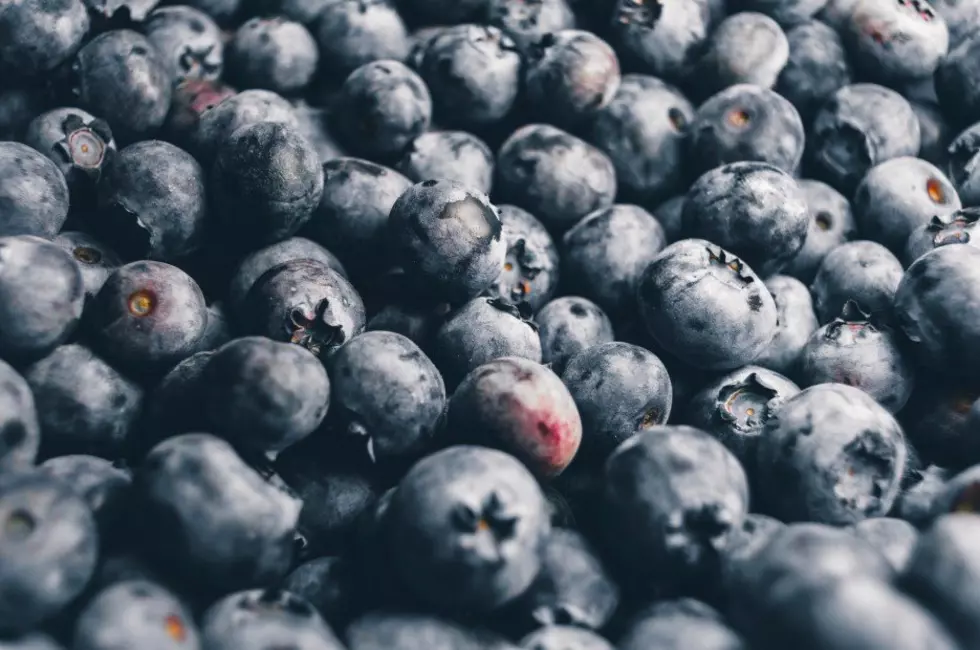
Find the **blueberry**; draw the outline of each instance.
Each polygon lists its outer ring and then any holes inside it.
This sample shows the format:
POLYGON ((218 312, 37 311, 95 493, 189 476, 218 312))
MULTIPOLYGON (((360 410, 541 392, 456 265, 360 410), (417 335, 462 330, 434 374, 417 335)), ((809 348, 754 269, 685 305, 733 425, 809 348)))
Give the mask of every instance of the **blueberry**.
POLYGON ((230 328, 228 320, 228 316, 222 302, 214 302, 208 306, 207 319, 207 323, 204 335, 199 343, 198 350, 202 351, 215 350, 231 340, 230 328))
POLYGON ((525 58, 524 91, 528 106, 537 117, 560 126, 573 127, 584 122, 611 102, 621 82, 619 61, 613 49, 599 37, 588 31, 569 29, 546 34, 530 48, 525 58))
POLYGON ((890 515, 907 521, 917 528, 926 528, 930 523, 933 517, 933 503, 937 494, 941 493, 945 487, 945 483, 951 474, 948 470, 932 465, 919 473, 919 480, 904 489, 895 504, 890 515))
POLYGON ((429 46, 434 40, 438 36, 453 28, 451 26, 443 25, 432 25, 430 26, 422 26, 412 32, 409 36, 410 47, 408 56, 403 61, 415 70, 420 70, 426 52, 429 46))
POLYGON ((530 634, 520 641, 520 647, 529 650, 614 650, 612 645, 602 637, 595 633, 575 626, 565 625, 555 625, 544 627, 530 634))
POLYGON ((219 348, 208 362, 202 380, 206 391, 205 404, 210 430, 243 447, 274 454, 306 437, 318 427, 326 416, 330 398, 330 384, 324 367, 315 356, 301 347, 257 337, 243 337, 235 340, 219 348))
POLYGON ((227 77, 235 86, 243 88, 261 88, 284 94, 299 92, 309 84, 318 66, 319 54, 316 41, 303 25, 280 16, 266 18, 256 17, 247 21, 239 27, 227 50, 227 77))
POLYGON ((194 101, 199 102, 207 100, 206 106, 213 100, 219 100, 211 107, 201 111, 196 129, 190 132, 190 150, 205 168, 212 163, 223 144, 242 127, 263 122, 281 124, 298 129, 298 120, 292 106, 278 94, 265 90, 247 90, 223 99, 225 93, 216 94, 217 90, 210 90, 194 101))
POLYGON ((540 0, 528 3, 523 0, 488 0, 486 14, 487 22, 503 31, 522 49, 526 51, 548 34, 575 28, 576 18, 567 0, 540 0))
POLYGON ((947 54, 950 36, 945 21, 926 0, 858 0, 852 8, 851 13, 842 30, 842 35, 855 65, 865 78, 892 84, 897 82, 931 77, 947 54))
POLYGON ((341 145, 355 155, 382 160, 396 160, 414 139, 428 129, 432 114, 432 98, 426 85, 418 75, 402 63, 388 60, 365 64, 351 73, 344 82, 334 102, 332 128, 341 145))
POLYGON ((682 213, 682 230, 685 236, 708 239, 741 258, 765 277, 778 272, 792 260, 804 245, 809 225, 809 213, 804 193, 790 175, 769 164, 757 162, 736 162, 712 169, 701 176, 689 189, 682 213))
POLYGON ((611 30, 624 61, 631 66, 658 77, 677 80, 690 71, 706 45, 711 19, 696 2, 648 5, 641 0, 618 0, 613 9, 611 30))
POLYGON ((232 24, 242 5, 242 0, 188 0, 187 4, 200 10, 206 13, 210 16, 222 27, 228 27, 232 24))
POLYGON ((714 95, 701 105, 690 128, 689 150, 695 171, 704 172, 726 163, 741 161, 756 161, 768 163, 790 174, 795 172, 803 156, 804 128, 799 114, 790 102, 772 90, 747 84, 739 84, 728 88, 714 95))
POLYGON ((500 357, 520 357, 536 362, 541 362, 542 352, 536 324, 531 320, 525 304, 515 305, 503 299, 479 297, 467 303, 449 317, 436 333, 433 346, 434 360, 442 373, 448 388, 454 389, 465 376, 478 367, 500 357))
POLYGON ((274 340, 299 344, 323 360, 338 347, 363 330, 365 323, 365 312, 363 302, 353 286, 326 263, 313 259, 294 259, 272 267, 256 280, 246 296, 242 310, 245 330, 274 340))
POLYGON ((810 219, 807 233, 803 246, 789 263, 784 272, 806 283, 812 282, 824 257, 835 248, 856 236, 857 230, 849 201, 835 189, 820 181, 801 179, 796 182, 802 191, 809 210, 810 219))
POLYGON ((652 212, 657 220, 661 225, 664 231, 667 243, 673 243, 681 239, 682 219, 683 206, 686 198, 684 195, 678 195, 667 200, 655 207, 652 212))
POLYGON ((573 296, 565 296, 548 302, 534 318, 538 324, 542 350, 542 360, 557 373, 561 374, 569 360, 582 351, 598 345, 612 342, 614 338, 612 325, 607 315, 594 303, 584 298, 573 296))
POLYGON ((980 251, 971 246, 943 246, 925 255, 912 264, 903 276, 896 292, 894 306, 897 322, 926 364, 946 374, 974 379, 979 378, 972 348, 973 340, 980 325, 974 317, 980 298, 975 295, 980 289, 974 278, 980 267, 980 251))
MULTIPOLYGON (((23 140, 26 144, 49 157, 59 168, 67 181, 73 207, 87 207, 93 202, 96 187, 107 169, 114 163, 116 156, 116 144, 107 123, 80 109, 62 108, 42 113, 33 119, 28 126, 23 140)), ((51 200, 45 197, 37 201, 42 204, 51 200)))
POLYGON ((691 398, 687 408, 688 414, 685 422, 712 434, 734 453, 750 473, 754 468, 755 452, 768 421, 778 416, 779 409, 788 399, 800 392, 800 388, 789 379, 773 371, 750 365, 725 375, 707 385, 691 398))
POLYGON ((945 622, 965 647, 971 647, 980 642, 980 629, 977 602, 974 596, 976 582, 980 577, 980 559, 973 541, 980 532, 980 518, 972 514, 953 514, 942 517, 927 531, 921 535, 911 558, 904 581, 906 588, 931 607, 945 622))
POLYGON ((441 376, 433 363, 415 343, 400 334, 377 331, 358 335, 341 347, 330 359, 328 366, 330 372, 332 410, 329 420, 343 431, 364 438, 372 458, 380 462, 398 462, 413 461, 427 451, 438 428, 446 403, 445 387, 441 376))
POLYGON ((692 599, 662 601, 641 609, 630 621, 617 644, 621 650, 641 650, 652 647, 675 648, 696 647, 700 650, 742 650, 747 647, 737 633, 726 625, 721 615, 705 603, 692 599))
POLYGON ((29 385, 12 367, 0 360, 0 419, 0 473, 5 474, 33 466, 38 451, 40 439, 40 427, 33 394, 29 385))
POLYGON ((831 382, 857 387, 867 393, 892 413, 896 413, 904 407, 912 392, 915 376, 913 366, 903 353, 900 339, 887 328, 883 328, 862 311, 858 303, 848 300, 839 316, 813 333, 800 355, 799 375, 802 384, 806 386, 831 382))
POLYGON ((294 99, 293 105, 299 131, 309 142, 317 154, 321 162, 321 164, 345 155, 329 128, 330 115, 327 107, 319 106, 315 107, 310 105, 303 99, 294 99))
POLYGON ((98 553, 98 538, 96 525, 89 507, 70 487, 53 478, 35 472, 5 474, 0 483, 0 518, 2 522, 0 552, 0 627, 6 633, 25 633, 58 613, 80 594, 94 572, 98 553))
POLYGON ((63 650, 62 646, 58 645, 53 639, 41 633, 30 632, 24 635, 14 638, 4 639, 4 646, 5 650, 63 650))
MULTIPOLYGON (((446 128, 476 129, 498 122, 509 113, 517 98, 520 82, 521 58, 513 41, 496 27, 466 24, 454 27, 436 34, 424 49, 418 70, 432 94, 436 121, 446 128)), ((446 22, 451 11, 447 9, 439 19, 446 22)), ((453 6, 465 5, 467 1, 453 0, 453 6)), ((410 0, 418 4, 420 0, 410 0)))
POLYGON ((88 331, 93 350, 110 362, 143 375, 164 371, 198 350, 197 346, 204 335, 207 322, 207 307, 200 289, 191 277, 176 267, 160 262, 140 261, 121 266, 110 275, 86 311, 88 331))
POLYGON ((0 142, 0 202, 3 206, 3 219, 0 225, 0 236, 31 235, 46 238, 53 238, 66 222, 69 206, 69 189, 64 176, 57 165, 36 150, 22 144, 13 142, 0 142))
POLYGON ((920 127, 920 148, 919 157, 943 169, 947 168, 949 156, 947 150, 953 138, 954 133, 951 126, 942 113, 937 103, 922 101, 912 101, 911 106, 916 114, 920 127))
POLYGON ((823 258, 810 289, 816 314, 821 324, 829 323, 841 313, 847 300, 854 300, 868 313, 884 321, 890 320, 895 293, 902 279, 903 270, 899 260, 882 245, 868 241, 855 241, 842 244, 832 250, 823 258))
POLYGON ((156 49, 175 83, 191 80, 216 81, 222 74, 224 62, 224 44, 221 31, 208 14, 192 6, 178 5, 157 8, 149 14, 143 28, 147 37, 156 49))
POLYGON ((357 540, 358 526, 368 514, 377 507, 380 490, 362 443, 356 450, 347 448, 340 439, 325 442, 314 435, 307 440, 284 451, 276 460, 274 467, 292 493, 302 499, 303 505, 299 520, 299 532, 307 544, 306 555, 340 554, 352 549, 357 540))
POLYGON ((162 130, 166 140, 170 141, 188 150, 194 148, 194 139, 204 115, 226 99, 235 96, 235 91, 219 81, 188 79, 175 85, 172 92, 171 108, 162 130))
POLYGON ((81 650, 123 650, 127 648, 138 647, 160 649, 185 649, 196 650, 202 646, 190 612, 178 598, 157 584, 140 580, 119 582, 98 593, 84 608, 75 623, 72 647, 81 650))
POLYGON ((121 531, 128 511, 132 474, 129 470, 102 458, 86 455, 69 455, 50 458, 38 467, 39 472, 63 482, 84 499, 91 509, 96 519, 100 533, 100 540, 104 549, 121 531))
POLYGON ((778 417, 768 421, 757 445, 757 477, 760 500, 764 501, 768 512, 787 521, 810 521, 840 525, 854 523, 863 519, 886 514, 896 499, 908 456, 907 446, 902 430, 891 414, 866 393, 856 388, 840 384, 820 384, 806 389, 785 401, 778 411, 778 417))
POLYGON ((122 375, 86 347, 76 344, 62 345, 26 369, 24 375, 34 394, 42 435, 43 453, 48 456, 70 453, 89 453, 110 458, 117 458, 123 454, 128 437, 133 433, 143 403, 143 391, 137 384, 122 375))
POLYGON ((390 168, 357 158, 338 157, 323 164, 324 189, 319 203, 303 231, 304 235, 342 255, 346 263, 359 272, 378 272, 379 251, 384 250, 384 235, 390 211, 395 202, 412 184, 406 177, 390 168))
POLYGON ((706 51, 697 63, 690 79, 701 96, 707 97, 729 86, 739 84, 750 84, 772 89, 789 58, 789 45, 786 35, 777 22, 764 14, 753 12, 742 12, 728 16, 717 26, 712 34, 706 51))
POLYGON ((775 275, 766 280, 766 285, 773 297, 776 305, 778 322, 775 334, 767 349, 753 363, 785 375, 794 375, 800 355, 810 336, 819 326, 814 310, 811 296, 806 286, 797 279, 782 275, 775 275))
POLYGON ((790 29, 786 34, 789 45, 789 60, 778 77, 775 89, 795 106, 806 124, 810 123, 823 102, 839 89, 852 81, 851 67, 839 35, 833 28, 817 20, 810 20, 790 29))
POLYGON ((732 254, 704 240, 686 239, 669 246, 647 267, 638 281, 637 292, 640 314, 647 330, 656 341, 685 363, 704 369, 721 370, 737 368, 756 359, 765 351, 777 331, 777 313, 774 300, 754 271, 732 254))
POLYGON ((84 4, 78 0, 59 0, 53 3, 42 0, 18 0, 5 5, 0 13, 0 31, 4 36, 0 49, 0 68, 6 80, 15 77, 34 78, 53 69, 71 57, 81 45, 90 27, 89 17, 84 4))
POLYGON ((160 1, 158 0, 83 0, 89 11, 94 32, 102 31, 119 26, 128 27, 137 25, 143 22, 160 1))
POLYGON ((637 284, 643 272, 666 245, 666 238, 659 222, 648 212, 639 206, 627 204, 618 204, 594 211, 585 217, 564 235, 561 253, 563 281, 568 290, 579 294, 594 301, 616 318, 635 312, 637 284))
POLYGON ((542 552, 542 567, 536 579, 523 595, 507 607, 508 615, 520 617, 535 627, 570 626, 592 630, 600 630, 610 621, 620 601, 619 589, 598 556, 596 550, 581 534, 569 529, 555 529, 548 538, 542 552))
POLYGON ((915 602, 886 583, 868 578, 856 578, 827 585, 785 592, 773 613, 781 639, 775 644, 795 643, 802 638, 808 639, 808 646, 815 648, 858 647, 885 647, 900 650, 917 650, 923 648, 934 648, 938 650, 955 650, 958 646, 940 622, 915 602))
POLYGON ((379 612, 367 613, 353 622, 346 632, 347 647, 351 650, 430 650, 436 647, 458 650, 512 650, 513 646, 491 633, 470 627, 448 620, 421 613, 379 612))
POLYGON ((227 302, 233 312, 240 313, 249 290, 265 272, 283 263, 300 259, 310 259, 324 264, 343 277, 347 277, 344 267, 332 253, 313 241, 300 237, 292 237, 254 251, 242 259, 232 275, 232 279, 227 294, 227 302))
POLYGON ((912 525, 900 519, 884 517, 878 517, 859 522, 851 527, 853 533, 881 552, 891 565, 897 575, 904 572, 908 564, 918 537, 918 533, 912 525))
POLYGON ((283 589, 308 601, 330 625, 335 625, 339 622, 346 622, 357 606, 351 595, 351 573, 349 561, 336 556, 330 556, 314 559, 299 565, 283 580, 283 589))
POLYGON ((478 137, 463 131, 442 131, 436 130, 421 134, 410 143, 400 161, 396 164, 396 168, 414 182, 420 182, 432 179, 452 180, 489 195, 492 186, 494 163, 494 155, 487 145, 478 137))
POLYGON ((910 265, 923 255, 939 247, 955 244, 967 244, 975 247, 980 246, 980 236, 975 236, 974 232, 977 222, 980 217, 980 208, 966 208, 955 211, 945 216, 934 216, 929 222, 918 227, 911 232, 906 244, 904 259, 906 265, 910 265))
POLYGON ((854 580, 878 580, 883 582, 893 577, 893 571, 884 557, 865 541, 845 530, 818 524, 805 523, 783 526, 771 534, 760 548, 734 565, 729 573, 726 588, 729 615, 739 628, 749 633, 758 644, 768 648, 764 641, 774 642, 779 629, 774 624, 791 612, 784 605, 786 593, 805 591, 811 592, 819 587, 854 580))
POLYGON ((543 124, 532 124, 519 128, 504 142, 498 154, 494 191, 494 199, 501 203, 510 203, 527 210, 539 218, 550 230, 561 233, 594 210, 612 205, 616 192, 617 182, 613 162, 603 152, 582 140, 558 128, 543 124))
POLYGON ((618 91, 610 103, 595 115, 588 138, 594 145, 607 154, 613 163, 619 188, 625 197, 645 204, 663 199, 682 190, 685 182, 684 157, 685 136, 694 117, 694 109, 689 101, 675 88, 654 77, 632 74, 623 77, 618 91))
POLYGON ((921 142, 921 134, 917 118, 908 101, 894 91, 874 84, 858 83, 844 86, 829 97, 817 113, 808 134, 809 154, 814 173, 841 192, 849 195, 871 167, 893 158, 917 155, 921 142))
POLYGON ((935 525, 945 514, 975 514, 980 508, 978 501, 978 486, 980 486, 980 467, 974 465, 948 478, 939 490, 934 494, 929 513, 930 524, 935 525))
POLYGON ((128 146, 119 152, 99 189, 99 212, 92 227, 127 257, 172 261, 186 257, 202 246, 207 216, 207 202, 204 171, 190 154, 166 142, 150 140, 128 146))
POLYGON ((224 593, 239 586, 261 584, 280 578, 289 568, 293 546, 293 537, 301 505, 298 499, 267 483, 239 457, 227 442, 207 434, 187 434, 172 438, 158 445, 149 453, 134 479, 142 517, 141 533, 159 561, 173 573, 210 591, 224 593))
POLYGON ((939 169, 924 160, 908 157, 899 157, 884 162, 870 169, 859 185, 854 195, 853 206, 859 229, 868 238, 880 242, 897 254, 901 254, 911 232, 919 226, 926 224, 933 216, 947 214, 961 208, 961 203, 952 184, 939 169))
POLYGON ((734 532, 722 554, 723 568, 723 588, 727 588, 732 575, 739 577, 739 573, 743 566, 753 561, 753 557, 763 549, 776 534, 788 527, 784 523, 770 516, 750 512, 744 519, 740 528, 734 532))
POLYGON ((289 647, 304 650, 343 650, 343 645, 309 602, 292 593, 271 589, 254 589, 229 594, 209 607, 201 622, 202 647, 215 650, 258 650, 275 647, 289 647))
POLYGON ((657 427, 667 422, 672 408, 673 390, 670 377, 662 361, 653 353, 634 345, 620 342, 608 342, 588 347, 569 359, 562 377, 581 415, 583 428, 582 453, 579 462, 598 467, 624 441, 637 434, 657 427))
POLYGON ((69 66, 67 88, 73 103, 110 123, 115 137, 123 143, 129 143, 152 136, 163 124, 170 106, 172 79, 162 58, 147 37, 129 30, 114 30, 98 35, 79 50, 69 66))
POLYGON ((366 326, 367 331, 388 331, 398 333, 408 338, 422 348, 431 351, 431 339, 443 322, 446 315, 450 312, 451 308, 447 303, 433 303, 428 301, 408 299, 389 303, 371 317, 366 326))
POLYGON ((533 311, 540 309, 553 295, 557 289, 559 277, 559 259, 556 245, 542 223, 527 211, 512 205, 499 205, 498 209, 502 227, 502 236, 507 248, 503 269, 491 288, 491 292, 512 302, 527 302, 533 311))
POLYGON ((455 390, 448 404, 447 421, 448 437, 456 443, 474 443, 502 449, 514 455, 539 476, 554 477, 561 473, 574 459, 582 439, 582 422, 572 396, 556 374, 534 361, 514 356, 499 355, 471 371, 455 390))
POLYGON ((621 586, 648 592, 658 585, 682 589, 689 593, 710 585, 719 569, 719 553, 747 513, 748 487, 744 471, 736 458, 720 443, 705 432, 686 426, 663 426, 650 428, 624 441, 605 462, 603 496, 603 535, 621 573, 621 586))
POLYGON ((976 27, 980 24, 980 4, 974 0, 934 0, 929 4, 946 22, 949 35, 949 50, 953 49, 966 40, 976 31, 976 27))
POLYGON ((966 129, 953 139, 948 148, 948 159, 947 168, 949 177, 953 182, 964 205, 972 207, 980 205, 980 170, 978 166, 980 150, 980 123, 966 129))
POLYGON ((5 324, 0 333, 0 357, 9 362, 21 362, 34 360, 48 354, 72 334, 81 316, 85 298, 85 288, 81 272, 72 257, 58 246, 32 236, 0 237, 0 313, 5 324))
POLYGON ((204 400, 206 392, 203 380, 205 368, 214 351, 202 351, 188 357, 175 366, 147 393, 142 421, 144 429, 138 439, 131 439, 130 455, 139 459, 161 441, 174 435, 206 428, 204 400))
POLYGON ((389 60, 404 61, 408 56, 410 45, 407 31, 401 17, 390 0, 341 0, 336 2, 318 3, 315 33, 323 71, 343 78, 360 66, 378 60, 389 60))
POLYGON ((396 257, 417 286, 425 292, 454 301, 464 301, 489 288, 499 276, 504 265, 505 244, 502 238, 502 225, 496 209, 483 194, 452 181, 428 180, 408 188, 392 206, 388 221, 388 236, 396 257))
POLYGON ((387 545, 395 569, 409 588, 423 601, 438 609, 476 613, 493 609, 517 597, 529 587, 540 570, 540 552, 549 532, 546 501, 533 477, 519 461, 505 453, 480 447, 455 446, 429 456, 414 466, 399 484, 385 516, 385 533, 387 545))
POLYGON ((920 378, 916 391, 903 415, 903 424, 910 439, 929 461, 954 469, 962 469, 980 461, 980 446, 971 426, 975 419, 974 406, 980 394, 973 382, 964 383, 944 372, 940 377, 925 376, 920 378))

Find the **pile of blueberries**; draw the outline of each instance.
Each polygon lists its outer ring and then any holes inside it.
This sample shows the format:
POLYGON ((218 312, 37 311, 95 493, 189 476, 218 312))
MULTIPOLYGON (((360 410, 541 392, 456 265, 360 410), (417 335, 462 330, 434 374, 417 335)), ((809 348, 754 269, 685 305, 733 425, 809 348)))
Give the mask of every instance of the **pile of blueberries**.
POLYGON ((36 0, 1 0, 0 5, 0 650, 980 650, 980 0, 437 0, 36 0))

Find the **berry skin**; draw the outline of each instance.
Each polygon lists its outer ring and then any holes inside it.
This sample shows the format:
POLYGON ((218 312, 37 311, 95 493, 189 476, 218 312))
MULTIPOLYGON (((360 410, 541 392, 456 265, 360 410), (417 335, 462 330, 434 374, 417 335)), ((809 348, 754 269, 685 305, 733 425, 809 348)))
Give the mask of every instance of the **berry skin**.
POLYGON ((805 283, 811 283, 822 261, 832 250, 855 237, 857 230, 850 203, 844 196, 828 185, 819 181, 802 179, 797 181, 809 210, 809 226, 803 246, 788 264, 783 272, 796 278, 805 283))
POLYGON ((34 466, 40 442, 40 428, 33 394, 27 381, 7 364, 0 360, 0 473, 5 474, 34 466))
POLYGON ((851 67, 838 32, 820 20, 809 20, 789 29, 786 34, 789 45, 789 59, 779 76, 775 89, 795 106, 804 122, 808 126, 825 100, 840 88, 851 83, 852 79, 851 67))
POLYGON ((980 287, 975 278, 980 269, 980 250, 970 246, 943 246, 921 257, 907 269, 895 294, 894 305, 896 321, 923 361, 941 372, 973 380, 980 379, 973 344, 980 332, 975 315, 980 306, 980 287))
POLYGON ((504 265, 505 246, 502 236, 502 226, 497 210, 484 195, 452 181, 428 180, 408 188, 392 206, 388 222, 388 238, 397 259, 422 293, 453 301, 465 302, 489 288, 498 277, 504 265))
POLYGON ((646 269, 638 282, 637 293, 641 317, 648 331, 659 344, 687 363, 704 369, 715 370, 734 369, 752 361, 762 354, 776 333, 777 313, 772 296, 752 270, 735 256, 705 240, 685 239, 666 248, 646 269))
POLYGON ((905 247, 904 263, 908 266, 927 253, 942 246, 958 244, 966 244, 975 247, 980 246, 980 233, 976 232, 977 223, 980 218, 980 208, 965 208, 952 213, 946 216, 935 216, 926 224, 920 226, 911 232, 905 247))
POLYGON ((0 33, 4 34, 0 47, 0 72, 5 78, 22 77, 30 80, 50 71, 73 55, 81 45, 90 27, 90 20, 84 4, 78 0, 61 0, 52 3, 41 0, 18 0, 4 5, 0 14, 0 33))
POLYGON ((775 335, 766 351, 752 363, 788 376, 795 374, 801 352, 812 334, 819 326, 814 310, 810 292, 804 284, 795 278, 783 275, 776 275, 767 279, 766 285, 773 297, 777 308, 778 322, 775 335))
POLYGON ((550 530, 546 501, 532 474, 516 459, 502 452, 481 447, 455 446, 428 456, 413 467, 400 483, 384 516, 385 539, 394 567, 406 586, 425 602, 441 610, 476 613, 492 610, 519 596, 533 581, 541 566, 540 552, 550 530))
POLYGON ((293 547, 293 537, 301 505, 299 500, 265 481, 242 460, 227 442, 207 434, 185 434, 163 441, 148 454, 136 476, 135 485, 145 542, 158 561, 171 570, 174 576, 211 592, 226 593, 242 584, 263 584, 282 577, 290 566, 293 547))
POLYGON ((340 348, 329 360, 332 408, 329 421, 340 430, 364 438, 373 459, 380 463, 413 461, 427 451, 439 427, 446 404, 446 392, 442 378, 432 361, 408 338, 392 332, 375 331, 357 335, 340 348))
POLYGON ((581 464, 599 465, 624 441, 638 433, 666 424, 672 411, 673 387, 666 368, 661 360, 651 352, 631 344, 619 342, 608 342, 589 347, 570 358, 562 375, 562 379, 574 400, 582 419, 583 432, 581 464))
POLYGON ((67 344, 57 348, 50 354, 25 369, 24 375, 34 394, 41 428, 44 456, 67 454, 87 453, 114 459, 124 455, 129 436, 133 433, 143 404, 143 390, 131 380, 125 377, 86 347, 76 344, 67 344))
POLYGON ((106 588, 89 601, 75 623, 72 647, 81 650, 120 650, 133 647, 152 648, 162 650, 196 650, 201 647, 199 635, 190 612, 176 597, 163 588, 151 582, 139 580, 118 582, 106 588))
POLYGON ((650 5, 640 0, 617 0, 611 22, 617 48, 626 63, 652 75, 677 81, 689 72, 706 45, 711 20, 697 3, 658 4, 650 5))
POLYGON ((900 519, 885 517, 877 517, 859 522, 850 528, 853 533, 881 552, 891 565, 897 576, 905 572, 919 536, 918 532, 913 525, 900 519))
POLYGON ((124 29, 110 31, 100 34, 81 48, 71 63, 66 86, 71 95, 66 100, 107 121, 122 145, 151 137, 164 124, 170 105, 173 81, 164 62, 152 44, 141 34, 124 29))
POLYGON ((786 521, 811 521, 838 525, 855 523, 869 517, 881 516, 888 512, 897 497, 908 457, 908 449, 902 430, 891 414, 860 389, 840 384, 820 384, 805 389, 782 404, 777 417, 769 419, 757 444, 758 492, 768 511, 786 521))
POLYGON ((207 14, 191 6, 173 6, 159 7, 150 13, 144 26, 144 33, 159 53, 175 84, 191 80, 217 81, 222 73, 224 61, 224 46, 220 29, 207 14))
POLYGON ((221 144, 209 180, 209 198, 217 216, 233 234, 233 239, 244 245, 269 244, 285 239, 294 234, 308 221, 322 194, 324 182, 319 158, 309 143, 295 128, 279 123, 261 122, 240 128, 221 144))
POLYGON ((169 261, 179 260, 195 252, 202 246, 208 213, 204 171, 190 154, 164 141, 144 141, 126 147, 119 152, 100 187, 99 212, 94 218, 93 227, 122 254, 130 258, 169 261))
POLYGON ((435 334, 433 349, 435 356, 434 360, 442 373, 448 388, 455 388, 464 377, 478 367, 502 357, 520 357, 536 362, 541 362, 542 351, 536 324, 530 318, 527 306, 522 304, 516 306, 502 299, 479 297, 467 303, 448 318, 435 334))
POLYGON ((622 588, 648 593, 659 585, 689 590, 703 588, 711 584, 720 568, 717 553, 740 526, 748 508, 748 485, 744 471, 735 457, 720 443, 705 432, 687 426, 659 426, 639 433, 621 444, 605 463, 602 500, 603 536, 618 569, 622 588))
POLYGON ((538 2, 527 3, 522 0, 490 0, 487 4, 487 19, 490 24, 499 28, 511 38, 522 50, 526 51, 548 34, 575 28, 576 17, 566 0, 542 0, 538 2))
POLYGON ((559 272, 559 256, 554 242, 542 223, 528 212, 513 205, 500 205, 498 209, 502 227, 502 237, 506 245, 506 253, 503 269, 491 289, 491 293, 511 302, 527 302, 533 311, 540 309, 553 295, 558 288, 559 272))
POLYGON ((63 482, 85 501, 93 512, 99 531, 101 549, 110 548, 125 536, 125 526, 131 502, 132 473, 118 462, 114 463, 94 456, 79 454, 60 456, 49 459, 37 467, 40 473, 63 482))
POLYGON ((685 199, 682 217, 682 231, 687 237, 707 239, 736 255, 764 277, 777 273, 796 256, 804 244, 809 224, 809 215, 803 192, 790 175, 767 163, 753 162, 737 162, 715 168, 705 173, 692 184, 685 199))
POLYGON ((362 331, 365 325, 365 311, 363 302, 353 286, 325 262, 302 258, 284 262, 269 269, 255 281, 245 298, 242 313, 244 329, 250 333, 265 336, 277 341, 293 343, 304 347, 322 360, 326 359, 335 349, 362 331))
POLYGON ((595 633, 575 626, 567 625, 552 625, 533 632, 520 641, 520 648, 539 650, 614 650, 613 646, 602 637, 595 633))
POLYGON ((94 572, 98 554, 98 536, 95 521, 89 508, 82 499, 73 493, 72 488, 55 479, 36 472, 6 474, 0 481, 0 519, 3 523, 0 550, 0 627, 6 634, 27 632, 60 612, 81 593, 94 572))
POLYGON ((860 388, 893 413, 901 411, 912 393, 915 376, 914 368, 903 352, 901 340, 889 329, 883 328, 862 311, 856 302, 848 301, 839 317, 813 333, 800 355, 799 377, 803 385, 810 386, 827 382, 835 382, 860 388))
POLYGON ((582 423, 574 401, 567 388, 553 372, 533 361, 516 357, 503 357, 491 361, 470 372, 454 392, 448 404, 447 421, 448 435, 457 443, 470 443, 496 447, 513 454, 539 476, 550 478, 559 475, 574 459, 582 439, 582 423))
POLYGON ((700 59, 690 77, 696 96, 707 97, 730 86, 738 84, 751 84, 765 88, 773 88, 780 73, 787 64, 790 50, 786 34, 772 18, 756 12, 740 12, 728 16, 716 27, 708 44, 707 50, 700 59))
POLYGON ((229 45, 227 53, 227 76, 232 84, 240 88, 262 88, 283 94, 300 93, 311 81, 319 63, 319 54, 315 40, 303 25, 276 16, 269 18, 256 17, 247 21, 239 27, 229 45))
POLYGON ((603 40, 588 31, 569 29, 545 35, 528 50, 525 64, 524 79, 526 96, 532 110, 541 118, 562 126, 573 127, 581 123, 610 102, 618 89, 620 82, 620 65, 614 50, 603 40))
POLYGON ((111 274, 86 311, 87 327, 93 350, 110 362, 132 371, 141 376, 164 372, 183 359, 196 352, 207 327, 207 307, 201 290, 191 277, 176 267, 161 262, 139 261, 122 266, 111 274))
POLYGON ((721 615, 709 606, 694 599, 667 600, 646 607, 634 616, 617 645, 622 650, 640 650, 661 644, 665 647, 690 647, 693 643, 705 650, 740 650, 745 647, 744 642, 724 621, 721 615))
POLYGON ((217 350, 207 363, 202 381, 206 391, 205 406, 211 430, 241 447, 273 455, 311 434, 325 418, 330 400, 330 385, 327 374, 319 360, 304 348, 259 337, 243 337, 226 344, 217 350))
POLYGON ((231 594, 211 605, 205 613, 201 623, 202 646, 214 650, 258 650, 274 647, 291 647, 306 650, 343 650, 343 645, 309 602, 292 593, 273 588, 265 589, 252 589, 231 594))
POLYGON ((855 241, 840 245, 825 256, 819 267, 810 289, 816 314, 821 323, 828 323, 840 315, 847 301, 854 300, 863 310, 885 322, 890 319, 894 297, 902 277, 902 267, 898 259, 882 245, 868 241, 855 241))
POLYGON ((216 88, 202 91, 205 95, 196 97, 195 102, 204 102, 204 107, 198 118, 196 128, 188 127, 189 149, 205 168, 209 168, 222 145, 242 127, 263 122, 282 124, 296 129, 300 127, 293 106, 278 94, 265 90, 247 90, 225 97, 227 90, 222 88, 216 88))
POLYGON ((458 182, 465 186, 489 195, 492 185, 494 165, 494 154, 486 144, 476 136, 464 131, 449 131, 429 130, 413 140, 408 146, 396 168, 414 182, 421 182, 432 179, 444 179, 458 182))
POLYGON ((64 176, 57 165, 36 150, 23 144, 12 142, 0 142, 0 202, 3 206, 3 218, 0 224, 0 236, 31 235, 48 239, 54 237, 66 222, 69 206, 69 189, 64 176))
POLYGON ((0 357, 9 362, 20 363, 37 359, 47 354, 64 341, 73 333, 82 314, 85 298, 85 288, 81 272, 72 257, 56 245, 33 236, 0 237, 0 318, 5 324, 0 333, 0 357))
POLYGON ((539 329, 542 351, 542 361, 560 375, 570 359, 580 352, 597 345, 611 342, 615 339, 612 325, 608 317, 595 303, 583 298, 572 296, 566 296, 549 301, 535 317, 539 329))
POLYGON ((328 3, 316 3, 316 23, 314 32, 320 55, 322 69, 338 75, 342 79, 359 67, 376 60, 388 60, 403 61, 407 58, 410 47, 409 38, 404 22, 390 0, 341 0, 328 3))

